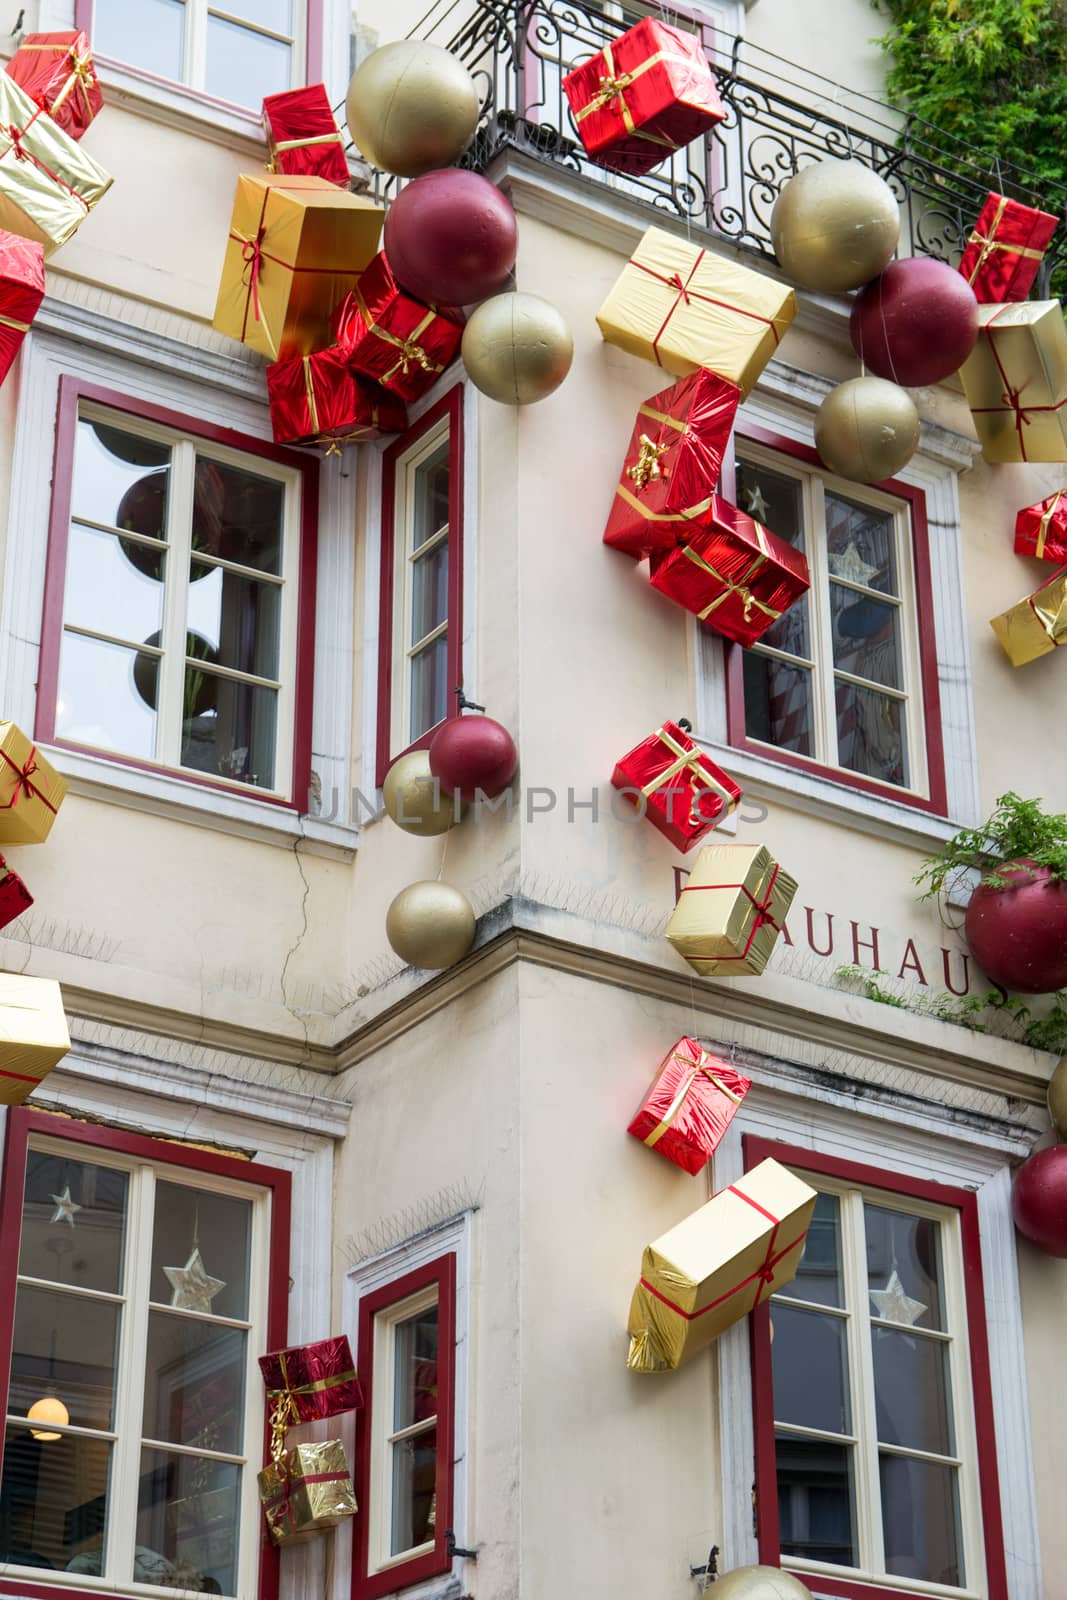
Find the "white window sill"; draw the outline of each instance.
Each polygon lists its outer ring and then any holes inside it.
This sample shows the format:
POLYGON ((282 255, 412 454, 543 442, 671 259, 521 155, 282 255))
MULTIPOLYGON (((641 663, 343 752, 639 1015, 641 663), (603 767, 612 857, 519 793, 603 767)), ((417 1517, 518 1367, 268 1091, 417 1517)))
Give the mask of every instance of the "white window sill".
POLYGON ((44 744, 41 749, 68 781, 70 793, 135 810, 291 850, 301 838, 308 853, 351 862, 358 844, 358 828, 301 815, 293 808, 266 803, 244 794, 204 787, 171 775, 127 766, 89 754, 44 744))
POLYGON ((406 1586, 402 1585, 394 1592, 398 1595, 402 1595, 404 1600, 459 1600, 464 1592, 463 1584, 454 1573, 417 1584, 406 1586))

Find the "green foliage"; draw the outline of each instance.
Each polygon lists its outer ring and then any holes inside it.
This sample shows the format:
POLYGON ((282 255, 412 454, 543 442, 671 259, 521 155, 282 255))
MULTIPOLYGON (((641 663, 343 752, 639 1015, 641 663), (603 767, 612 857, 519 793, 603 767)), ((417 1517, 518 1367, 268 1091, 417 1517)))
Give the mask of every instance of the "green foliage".
POLYGON ((838 980, 859 982, 866 997, 877 1002, 900 1009, 909 1009, 907 1000, 903 997, 885 989, 878 982, 878 973, 862 966, 853 964, 844 964, 835 969, 835 976, 838 980))
POLYGON ((906 996, 889 991, 878 982, 880 974, 862 966, 846 963, 835 969, 835 978, 842 982, 858 983, 867 998, 898 1009, 904 1009, 980 1033, 992 1033, 994 1019, 998 1022, 997 1033, 1011 1037, 1033 1048, 1059 1054, 1067 1053, 1067 990, 1055 994, 1052 1010, 1042 1017, 1035 1017, 1025 1003, 998 990, 958 998, 947 993, 930 996, 906 996))
POLYGON ((1047 869, 1053 879, 1067 880, 1067 815, 1044 812, 1040 799, 1026 800, 1009 791, 997 799, 995 810, 981 828, 959 830, 937 856, 927 858, 914 881, 925 888, 923 899, 938 894, 949 877, 964 869, 971 868, 981 872, 981 883, 997 888, 1008 887, 997 871, 1004 864, 1024 857, 1047 869))

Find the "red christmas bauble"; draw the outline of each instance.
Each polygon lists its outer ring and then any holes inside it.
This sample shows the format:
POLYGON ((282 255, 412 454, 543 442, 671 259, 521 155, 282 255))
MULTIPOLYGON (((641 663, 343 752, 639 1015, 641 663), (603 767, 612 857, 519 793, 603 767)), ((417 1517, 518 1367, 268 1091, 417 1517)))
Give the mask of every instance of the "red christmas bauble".
POLYGON ((1052 992, 1067 985, 1067 881, 1051 879, 1048 870, 1022 859, 1006 865, 998 874, 1009 886, 1005 888, 981 885, 975 891, 966 911, 965 930, 966 940, 978 964, 992 981, 1007 989, 1034 994, 1052 992))
POLYGON ((483 300, 503 289, 516 259, 517 233, 515 214, 509 202, 492 183, 474 172, 451 168, 429 172, 405 185, 390 206, 384 226, 384 250, 397 282, 409 293, 429 304, 469 305, 483 300))
POLYGON ((850 318, 850 337, 856 353, 873 374, 906 387, 919 387, 936 383, 956 372, 974 349, 978 333, 978 304, 974 293, 961 274, 945 263, 923 257, 894 261, 856 296, 850 318))
POLYGON ((461 716, 446 722, 434 736, 429 748, 430 770, 447 794, 459 793, 464 802, 473 803, 479 790, 483 797, 491 799, 502 793, 512 781, 517 767, 518 753, 510 733, 495 720, 481 715, 461 716))
POLYGON ((1047 1254, 1067 1259, 1067 1145, 1057 1145, 1037 1152, 1029 1157, 1018 1170, 1013 1183, 1012 1210, 1016 1228, 1033 1244, 1047 1254))

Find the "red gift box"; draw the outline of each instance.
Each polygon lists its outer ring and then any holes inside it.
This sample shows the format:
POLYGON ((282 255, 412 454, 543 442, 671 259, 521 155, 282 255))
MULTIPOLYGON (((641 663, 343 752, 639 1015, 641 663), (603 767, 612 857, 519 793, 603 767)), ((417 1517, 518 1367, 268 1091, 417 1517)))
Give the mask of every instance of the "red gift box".
POLYGON ((1058 217, 990 192, 987 197, 959 265, 959 270, 973 289, 979 303, 1021 301, 1027 298, 1045 251, 1058 225, 1058 217))
POLYGON ((258 1357, 259 1365, 266 1385, 268 1406, 272 1428, 278 1433, 290 1426, 324 1419, 359 1408, 363 1403, 363 1391, 357 1376, 348 1337, 343 1335, 303 1346, 293 1347, 258 1357))
POLYGON ((811 587, 805 556, 716 494, 708 523, 691 527, 688 543, 651 559, 650 576, 651 585, 696 615, 729 639, 748 647, 811 587))
POLYGON ((700 369, 648 399, 639 409, 604 536, 605 543, 637 559, 670 549, 685 539, 691 522, 705 517, 710 510, 741 394, 740 388, 708 370, 700 369))
POLYGON ((40 243, 0 230, 0 383, 6 377, 43 298, 45 287, 43 247, 40 243))
POLYGON ((698 1042, 686 1036, 678 1041, 661 1066, 626 1131, 693 1176, 704 1167, 721 1140, 751 1084, 751 1080, 702 1048, 698 1042))
POLYGON ((723 120, 726 116, 700 39, 647 16, 562 79, 575 125, 588 156, 604 167, 634 176, 647 173, 673 153, 723 120))
POLYGON ((63 32, 29 33, 6 65, 6 71, 40 109, 46 112, 73 140, 79 140, 103 106, 103 100, 87 36, 82 30, 63 32))
POLYGON ((690 850, 722 817, 737 806, 743 790, 702 752, 679 724, 668 722, 620 759, 611 777, 614 788, 625 791, 653 825, 683 852, 690 850))
POLYGON ((33 904, 33 899, 20 876, 8 867, 4 858, 0 855, 0 928, 7 926, 33 904))
POLYGON ((343 138, 333 113, 325 87, 322 83, 263 97, 262 118, 270 155, 269 170, 276 173, 314 175, 348 189, 350 179, 343 138))
POLYGON ((348 295, 334 313, 332 324, 337 343, 355 369, 410 402, 425 394, 455 357, 463 335, 463 314, 453 308, 430 307, 399 289, 384 253, 380 253, 363 272, 354 291, 348 295))
POLYGON ((1016 553, 1033 556, 1061 565, 1067 562, 1067 489, 1050 496, 1040 502, 1018 511, 1016 518, 1014 548, 1016 553))
POLYGON ((343 351, 335 346, 319 352, 274 363, 267 367, 267 382, 273 433, 276 441, 325 445, 329 454, 339 453, 342 445, 403 431, 407 425, 406 409, 401 399, 357 375, 350 367, 343 351))

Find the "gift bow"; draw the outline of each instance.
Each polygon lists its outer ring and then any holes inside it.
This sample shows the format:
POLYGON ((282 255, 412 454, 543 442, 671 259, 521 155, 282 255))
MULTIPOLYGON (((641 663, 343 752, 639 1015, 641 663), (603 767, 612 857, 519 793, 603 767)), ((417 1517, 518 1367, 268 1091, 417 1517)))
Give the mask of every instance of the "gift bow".
POLYGON ((681 554, 693 564, 725 586, 723 592, 716 596, 704 609, 697 613, 699 620, 704 621, 736 593, 742 601, 744 623, 750 624, 752 620, 752 609, 757 608, 773 621, 781 617, 782 612, 771 607, 756 597, 749 586, 751 580, 770 558, 771 552, 767 545, 763 527, 757 522, 753 523, 761 551, 738 579, 729 579, 688 545, 681 546, 681 554))
POLYGON ((55 816, 58 809, 32 780, 35 773, 39 771, 37 756, 37 748, 33 746, 25 764, 21 767, 7 751, 0 746, 0 756, 16 774, 12 796, 0 809, 5 810, 13 808, 18 802, 23 792, 40 800, 55 816))
POLYGON ((995 235, 1004 215, 1008 202, 1006 197, 1001 196, 987 235, 981 234, 976 226, 968 238, 968 245, 977 244, 981 246, 976 262, 966 281, 972 286, 993 251, 997 249, 1008 250, 1023 258, 1042 261, 1045 251, 997 240, 995 235))
POLYGON ((701 764, 701 752, 695 748, 687 751, 667 730, 662 726, 654 737, 669 748, 677 758, 648 784, 640 788, 642 796, 647 799, 667 782, 685 770, 689 769, 689 785, 693 796, 690 812, 690 821, 701 822, 709 820, 700 816, 696 809, 700 796, 697 787, 697 778, 701 779, 708 789, 714 790, 723 800, 727 812, 737 804, 737 799, 708 774, 701 764))
POLYGON ((770 329, 776 346, 780 343, 780 336, 774 319, 703 293, 690 287, 707 252, 701 248, 684 281, 679 270, 669 274, 658 273, 632 256, 629 264, 675 290, 675 299, 651 343, 656 362, 662 366, 658 346, 670 322, 681 304, 687 305, 696 300, 724 309, 735 315, 743 316, 762 323, 770 329))
POLYGON ((1023 405, 1021 388, 1012 385, 997 350, 994 335, 996 331, 995 327, 996 317, 1014 308, 1014 303, 1010 303, 996 313, 985 328, 989 348, 1003 385, 1001 397, 1002 406, 972 407, 972 415, 987 414, 996 414, 1006 408, 1011 410, 1015 420, 1014 425, 1018 436, 1021 461, 1028 461, 1023 429, 1032 424, 1034 414, 1058 412, 1067 402, 1067 397, 1053 405, 1023 405))
POLYGON ((626 475, 633 480, 636 489, 639 493, 653 480, 662 478, 666 475, 660 464, 660 458, 670 450, 670 443, 656 444, 647 434, 641 433, 639 441, 639 452, 637 461, 626 469, 626 475))
POLYGON ((77 54, 72 48, 70 53, 71 69, 63 87, 53 102, 49 112, 54 116, 77 84, 80 86, 88 115, 92 119, 94 112, 89 92, 90 86, 95 86, 97 81, 91 55, 88 51, 83 55, 77 54))
POLYGON ((290 1383, 285 1352, 281 1351, 278 1357, 284 1388, 267 1390, 267 1399, 270 1406, 271 1446, 271 1458, 276 1464, 284 1453, 284 1443, 287 1427, 301 1420, 296 1396, 320 1393, 356 1381, 356 1371, 350 1368, 341 1372, 294 1386, 290 1383))
POLYGON ((361 292, 357 284, 353 293, 368 333, 372 334, 400 351, 400 356, 394 365, 380 380, 384 385, 399 372, 406 377, 413 363, 418 364, 424 372, 431 374, 443 371, 443 366, 430 360, 426 352, 418 342, 420 337, 432 324, 439 313, 431 307, 423 318, 406 338, 401 338, 373 319, 361 292))
POLYGON ((708 1053, 701 1048, 699 1061, 695 1064, 687 1057, 675 1051, 667 1058, 668 1064, 673 1061, 680 1061, 688 1067, 672 1101, 660 1122, 642 1141, 652 1149, 671 1126, 697 1078, 703 1076, 738 1108, 742 1099, 731 1091, 716 1073, 703 1064, 709 1059, 708 1053))
POLYGON ((606 43, 600 52, 607 72, 599 77, 600 87, 587 104, 574 114, 575 123, 579 124, 591 114, 608 106, 613 99, 619 99, 618 113, 621 118, 626 134, 651 142, 671 151, 677 150, 680 146, 671 140, 637 128, 625 99, 625 93, 639 77, 661 62, 674 62, 692 70, 693 63, 689 58, 674 51, 664 49, 647 58, 631 71, 617 72, 611 43, 606 43))
POLYGON ((314 390, 311 356, 303 356, 302 361, 306 397, 311 425, 309 432, 317 437, 313 441, 317 447, 325 447, 325 456, 341 455, 343 445, 373 437, 378 429, 379 411, 376 404, 372 404, 370 422, 345 435, 325 435, 321 430, 314 390))

